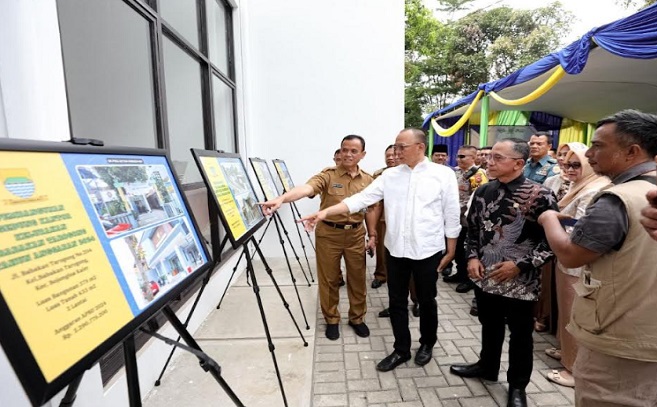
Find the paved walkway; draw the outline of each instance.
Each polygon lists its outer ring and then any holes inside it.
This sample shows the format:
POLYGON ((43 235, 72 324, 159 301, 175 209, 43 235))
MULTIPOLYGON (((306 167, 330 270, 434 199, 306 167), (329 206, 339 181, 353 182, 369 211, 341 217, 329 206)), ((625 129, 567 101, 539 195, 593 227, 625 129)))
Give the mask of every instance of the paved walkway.
MULTIPOLYGON (((496 383, 482 381, 478 379, 465 379, 449 374, 449 366, 453 363, 468 363, 477 361, 480 348, 480 325, 476 317, 468 315, 473 294, 459 294, 454 291, 454 286, 439 281, 438 288, 439 325, 438 338, 432 361, 422 368, 410 361, 391 372, 381 373, 374 368, 378 362, 393 350, 393 338, 389 318, 377 318, 377 313, 387 305, 387 285, 375 290, 370 288, 368 280, 368 313, 365 320, 371 331, 370 338, 359 338, 346 323, 348 304, 346 289, 341 289, 340 310, 343 316, 340 340, 330 341, 324 337, 325 325, 319 309, 316 320, 312 402, 314 407, 335 406, 369 406, 404 407, 427 406, 471 407, 506 406, 508 386, 505 373, 500 373, 500 382, 496 383)), ((555 345, 556 339, 552 335, 535 333, 534 371, 527 391, 530 406, 574 406, 574 393, 572 389, 553 384, 544 378, 544 373, 561 366, 558 362, 546 356, 544 350, 555 345)), ((411 332, 414 341, 413 356, 419 345, 419 320, 410 315, 411 332)), ((502 371, 506 371, 508 364, 508 332, 502 358, 502 371)))

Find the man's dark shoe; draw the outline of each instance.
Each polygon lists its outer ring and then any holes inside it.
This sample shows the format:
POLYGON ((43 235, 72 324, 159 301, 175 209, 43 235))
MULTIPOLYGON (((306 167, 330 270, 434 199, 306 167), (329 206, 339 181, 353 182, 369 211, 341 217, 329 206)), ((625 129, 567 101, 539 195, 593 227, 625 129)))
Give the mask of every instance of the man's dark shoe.
POLYGON ((460 283, 463 281, 461 276, 459 276, 456 274, 452 275, 448 275, 450 276, 443 277, 443 282, 450 283, 460 283))
POLYGON ((349 325, 353 328, 356 334, 357 335, 364 338, 369 337, 370 333, 369 329, 365 323, 363 323, 355 324, 350 321, 349 320, 349 325))
POLYGON ((478 316, 478 307, 476 299, 477 298, 473 298, 471 308, 469 313, 473 316, 478 316))
POLYGON ((342 277, 340 278, 339 287, 342 287, 346 285, 346 282, 345 281, 342 277))
POLYGON ((420 316, 419 302, 418 304, 417 302, 413 304, 412 311, 412 315, 417 318, 418 317, 420 316))
POLYGON ((422 344, 418 350, 417 352, 414 360, 416 365, 422 366, 426 365, 431 360, 432 356, 432 348, 427 345, 422 344))
POLYGON ((382 372, 386 372, 390 371, 394 369, 398 366, 410 360, 411 356, 409 355, 401 355, 395 351, 377 364, 376 369, 382 372))
POLYGON ((509 391, 508 402, 507 407, 527 407, 527 400, 526 393, 524 389, 520 389, 509 387, 509 391))
POLYGON ((374 279, 371 284, 371 286, 373 289, 377 289, 381 287, 383 284, 382 280, 374 279))
POLYGON ((449 267, 444 269, 441 271, 442 276, 445 277, 449 276, 452 272, 452 269, 453 268, 449 267))
POLYGON ((378 313, 378 317, 386 318, 390 317, 389 308, 385 308, 385 309, 381 311, 378 313))
POLYGON ((474 288, 474 284, 470 281, 466 281, 461 283, 456 287, 455 291, 458 293, 466 293, 473 289, 474 288))
POLYGON ((340 337, 339 328, 338 324, 327 324, 325 335, 330 340, 336 340, 340 337))
POLYGON ((473 364, 455 364, 450 366, 450 373, 454 374, 461 377, 472 378, 481 378, 490 381, 497 381, 498 377, 497 373, 490 373, 485 371, 477 362, 473 364))

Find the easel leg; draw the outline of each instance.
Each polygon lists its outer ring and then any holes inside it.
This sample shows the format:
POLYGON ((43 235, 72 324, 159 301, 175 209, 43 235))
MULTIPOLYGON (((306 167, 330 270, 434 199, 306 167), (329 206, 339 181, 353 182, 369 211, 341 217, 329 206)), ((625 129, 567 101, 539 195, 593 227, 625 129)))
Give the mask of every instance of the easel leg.
MULTIPOLYGON (((290 275, 300 307, 306 326, 306 330, 310 329, 306 316, 302 301, 300 297, 296 283, 296 280, 293 274, 285 246, 285 243, 281 234, 279 223, 279 219, 276 213, 271 217, 275 219, 274 220, 279 239, 285 258, 290 275)), ((310 285, 309 281, 308 283, 309 287, 310 285)))
MULTIPOLYGON (((289 244, 295 257, 297 262, 299 265, 305 279, 310 288, 311 284, 306 274, 296 250, 293 245, 291 239, 287 230, 284 225, 283 221, 278 212, 275 212, 273 216, 277 217, 278 221, 289 244)), ((311 270, 308 271, 311 273, 311 270)), ((279 234, 280 237, 280 231, 279 234)))
MULTIPOLYGON (((236 264, 233 268, 231 276, 227 284, 218 304, 215 309, 220 309, 220 307, 234 277, 241 261, 244 255, 244 252, 242 252, 239 257, 236 264)), ((272 218, 270 218, 258 242, 259 244, 263 239, 267 230, 272 222, 272 218)), ((250 287, 249 277, 247 272, 247 283, 250 287)))
MULTIPOLYGON (((208 269, 207 273, 202 282, 202 284, 191 308, 189 313, 186 318, 183 326, 186 328, 190 321, 201 297, 204 290, 209 281, 212 269, 208 269)), ((153 385, 159 386, 162 378, 169 364, 176 349, 175 345, 171 350, 169 355, 166 361, 158 378, 153 385)), ((179 335, 175 342, 179 342, 181 338, 179 335)))
MULTIPOLYGON (((272 341, 261 298, 259 292, 259 288, 255 274, 248 247, 248 240, 244 245, 244 250, 247 261, 247 273, 250 273, 253 283, 253 288, 257 301, 269 347, 276 373, 284 403, 286 407, 288 406, 286 397, 280 373, 274 351, 275 347, 272 341)), ((259 251, 259 247, 253 238, 252 238, 257 250, 259 251)), ((306 342, 304 346, 308 346, 306 342)), ((288 310, 289 312, 289 305, 288 310)))
MULTIPOLYGON (((189 347, 180 346, 196 355, 199 360, 199 364, 206 372, 210 372, 236 406, 240 407, 244 407, 243 404, 221 376, 221 369, 217 363, 204 353, 198 344, 186 328, 178 318, 175 313, 169 306, 165 306, 162 311, 165 316, 187 345, 189 347)), ((155 333, 145 331, 148 333, 168 343, 172 344, 172 340, 163 337, 155 333)))
POLYGON ((139 384, 137 363, 136 354, 136 348, 133 334, 130 334, 123 343, 124 359, 126 373, 126 377, 128 389, 129 403, 129 407, 141 407, 141 400, 139 384))
MULTIPOLYGON (((294 221, 298 235, 309 271, 311 279, 314 283, 314 278, 310 264, 308 259, 306 250, 299 228, 299 221, 297 220, 301 218, 300 213, 298 219, 295 212, 296 205, 293 201, 290 205, 294 221)), ((306 233, 312 246, 312 241, 308 232, 306 233)), ((315 250, 314 245, 313 248, 315 250)), ((298 213, 298 208, 297 211, 298 213)))
POLYGON ((83 377, 84 373, 81 374, 81 375, 68 385, 67 391, 64 397, 60 402, 59 407, 72 407, 76 399, 76 394, 83 377))

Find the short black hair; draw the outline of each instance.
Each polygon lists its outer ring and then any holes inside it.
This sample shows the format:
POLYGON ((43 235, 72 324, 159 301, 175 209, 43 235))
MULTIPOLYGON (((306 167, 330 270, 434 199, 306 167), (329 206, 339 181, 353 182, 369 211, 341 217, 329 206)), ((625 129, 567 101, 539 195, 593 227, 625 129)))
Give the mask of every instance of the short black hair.
POLYGON ((552 141, 552 136, 549 132, 542 131, 538 132, 535 132, 531 135, 539 137, 542 136, 546 137, 548 146, 549 145, 551 145, 552 141))
POLYGON ((487 147, 482 147, 481 150, 492 150, 492 146, 485 146, 487 147))
POLYGON ((359 140, 362 146, 362 151, 365 151, 365 142, 364 138, 358 135, 355 135, 351 134, 353 135, 348 135, 343 138, 341 143, 348 140, 359 140))
POLYGON ((467 150, 473 152, 479 151, 480 150, 476 147, 471 145, 463 145, 458 148, 460 150, 467 150))
POLYGON ((338 149, 334 152, 334 156, 340 153, 341 151, 340 147, 339 149, 338 149))
POLYGON ((499 142, 509 142, 513 144, 513 148, 514 152, 518 153, 525 161, 529 158, 529 154, 530 150, 527 141, 519 138, 505 138, 498 141, 499 142))
POLYGON ((631 109, 627 109, 618 112, 610 116, 604 118, 596 123, 596 129, 606 124, 616 124, 616 130, 615 134, 618 138, 619 144, 625 147, 635 144, 639 145, 651 158, 657 155, 657 115, 646 113, 631 109))
POLYGON ((394 145, 392 144, 388 146, 384 151, 386 152, 391 149, 394 149, 394 145))

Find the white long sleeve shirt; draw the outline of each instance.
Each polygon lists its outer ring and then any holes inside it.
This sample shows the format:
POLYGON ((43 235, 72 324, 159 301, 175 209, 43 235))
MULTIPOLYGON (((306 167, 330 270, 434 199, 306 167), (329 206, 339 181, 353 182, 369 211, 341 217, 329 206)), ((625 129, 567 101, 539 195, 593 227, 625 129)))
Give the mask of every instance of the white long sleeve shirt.
POLYGON ((361 192, 343 200, 352 214, 383 199, 385 212, 386 232, 384 244, 393 257, 421 260, 445 250, 445 237, 457 239, 461 229, 459 195, 456 177, 453 170, 446 166, 433 163, 426 158, 412 169, 404 164, 388 169, 361 192))

